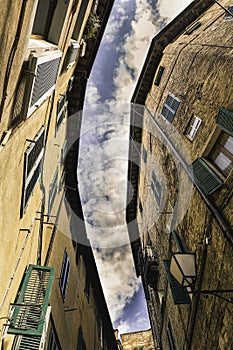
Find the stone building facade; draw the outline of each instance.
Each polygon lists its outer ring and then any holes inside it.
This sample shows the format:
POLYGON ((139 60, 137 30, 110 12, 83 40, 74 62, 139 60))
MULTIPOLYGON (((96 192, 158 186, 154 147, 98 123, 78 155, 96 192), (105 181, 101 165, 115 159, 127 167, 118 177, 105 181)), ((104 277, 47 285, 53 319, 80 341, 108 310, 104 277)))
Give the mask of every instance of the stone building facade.
POLYGON ((121 341, 122 349, 125 350, 154 350, 155 348, 153 337, 151 329, 148 330, 140 331, 122 334, 121 335, 121 341))
MULTIPOLYGON (((233 91, 231 74, 233 42, 232 32, 233 22, 231 1, 224 0, 219 3, 214 1, 200 0, 192 3, 153 39, 132 99, 129 162, 128 178, 131 183, 128 192, 127 220, 137 275, 142 277, 154 337, 157 349, 169 350, 180 349, 186 350, 199 349, 231 350, 232 346, 233 308, 232 302, 233 292, 232 272, 233 268, 233 223, 232 219, 233 205, 232 193, 233 175, 232 165, 233 157, 233 91), (180 270, 174 262, 185 257, 188 259, 195 258, 197 272, 185 279, 179 278, 180 270)), ((184 269, 189 266, 186 259, 184 269)))
POLYGON ((0 257, 1 266, 0 277, 1 290, 0 295, 0 315, 1 349, 69 350, 80 349, 94 350, 99 349, 116 349, 116 341, 91 248, 87 240, 77 184, 78 141, 86 84, 114 1, 95 1, 35 0, 1 1, 0 48, 1 60, 0 83, 0 180, 1 184, 0 217, 1 238, 0 257))

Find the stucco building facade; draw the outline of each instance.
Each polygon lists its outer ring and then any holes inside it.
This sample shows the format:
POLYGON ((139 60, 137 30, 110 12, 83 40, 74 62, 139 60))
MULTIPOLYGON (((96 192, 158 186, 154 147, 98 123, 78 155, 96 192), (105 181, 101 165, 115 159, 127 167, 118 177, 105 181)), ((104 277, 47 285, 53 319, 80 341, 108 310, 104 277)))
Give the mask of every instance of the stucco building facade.
POLYGON ((128 178, 131 183, 128 192, 127 220, 137 275, 142 277, 154 337, 157 349, 169 350, 173 349, 215 349, 228 350, 232 348, 233 307, 232 303, 233 289, 232 273, 233 265, 232 251, 233 247, 232 215, 233 209, 232 191, 233 119, 232 79, 229 71, 232 66, 232 51, 233 47, 232 34, 233 19, 227 10, 233 9, 230 1, 221 1, 220 5, 214 1, 192 1, 192 3, 153 39, 132 99, 129 162, 128 178), (177 277, 180 271, 174 263, 178 258, 183 259, 184 255, 195 257, 196 273, 182 280, 177 277))
POLYGON ((76 174, 77 170, 79 134, 86 84, 114 1, 71 1, 23 0, 21 1, 1 1, 1 40, 0 51, 1 55, 0 90, 1 101, 0 110, 0 174, 1 188, 0 211, 1 242, 0 255, 1 266, 0 277, 1 290, 0 295, 0 314, 1 348, 5 350, 12 349, 88 349, 116 349, 116 342, 91 248, 87 240, 80 201, 76 174))

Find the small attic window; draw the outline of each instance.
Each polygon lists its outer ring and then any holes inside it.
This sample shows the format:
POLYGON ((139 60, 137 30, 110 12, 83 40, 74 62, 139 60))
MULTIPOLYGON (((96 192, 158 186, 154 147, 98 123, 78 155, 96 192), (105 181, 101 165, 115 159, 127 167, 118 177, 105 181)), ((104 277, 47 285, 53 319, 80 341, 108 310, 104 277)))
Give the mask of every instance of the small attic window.
POLYGON ((201 22, 196 22, 195 24, 187 28, 186 29, 184 34, 189 35, 191 34, 197 29, 201 26, 201 22))
POLYGON ((225 21, 227 19, 232 19, 233 18, 233 5, 229 5, 231 6, 228 6, 227 10, 229 11, 225 11, 225 16, 224 17, 225 21), (232 14, 228 13, 231 12, 232 14))

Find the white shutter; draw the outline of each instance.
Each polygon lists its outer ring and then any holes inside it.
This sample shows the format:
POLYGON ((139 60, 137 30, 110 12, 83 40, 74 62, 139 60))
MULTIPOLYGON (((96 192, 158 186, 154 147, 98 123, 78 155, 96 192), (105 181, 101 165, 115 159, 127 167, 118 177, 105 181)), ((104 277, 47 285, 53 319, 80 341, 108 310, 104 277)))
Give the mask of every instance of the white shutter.
POLYGON ((59 66, 62 54, 58 49, 57 51, 46 52, 34 53, 30 55, 29 62, 29 74, 30 76, 27 88, 28 91, 25 102, 25 108, 24 112, 27 118, 29 117, 47 97, 51 94, 55 87, 56 82, 59 70, 59 66))

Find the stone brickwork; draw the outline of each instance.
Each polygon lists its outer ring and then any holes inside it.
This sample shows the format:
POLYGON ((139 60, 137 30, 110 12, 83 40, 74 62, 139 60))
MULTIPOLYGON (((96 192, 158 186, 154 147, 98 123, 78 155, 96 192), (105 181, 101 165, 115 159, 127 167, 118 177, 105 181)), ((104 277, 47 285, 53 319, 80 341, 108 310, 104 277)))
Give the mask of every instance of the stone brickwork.
POLYGON ((154 342, 151 330, 147 330, 145 331, 141 331, 129 333, 121 334, 121 342, 123 350, 154 350, 155 348, 154 342))
MULTIPOLYGON (((219 136, 226 132, 225 136, 231 141, 233 132, 233 97, 232 78, 229 72, 233 63, 232 53, 233 45, 232 31, 233 19, 224 20, 224 10, 214 3, 186 28, 182 28, 179 35, 164 48, 160 59, 156 64, 153 82, 148 89, 144 104, 147 108, 143 115, 143 128, 140 136, 142 147, 147 153, 147 159, 141 156, 137 193, 138 198, 136 208, 140 241, 132 245, 133 251, 139 247, 143 250, 148 246, 153 247, 156 253, 155 260, 159 267, 157 287, 151 289, 146 280, 144 266, 140 269, 146 291, 149 314, 152 321, 152 330, 157 349, 169 350, 173 349, 192 350, 196 349, 207 350, 232 350, 232 336, 233 306, 231 302, 232 292, 211 294, 199 292, 205 290, 209 291, 233 290, 232 272, 233 264, 232 214, 233 210, 233 169, 226 176, 217 168, 211 157, 214 146, 216 150, 219 136), (197 278, 195 285, 195 293, 190 294, 190 302, 176 304, 164 261, 170 261, 174 252, 196 252, 197 278), (191 164, 200 157, 221 181, 221 187, 208 194, 193 179, 191 164), (161 115, 169 94, 180 102, 171 122, 161 115), (227 130, 220 127, 217 121, 220 106, 230 111, 232 120, 227 130), (202 121, 193 138, 188 134, 194 115, 202 121), (160 66, 165 67, 159 83, 154 84, 160 66), (191 33, 187 30, 199 22, 191 33)), ((151 79, 148 74, 156 53, 151 49, 149 63, 144 68, 132 102, 139 103, 145 94, 146 79, 151 79)), ((228 0, 220 2, 227 7, 232 3, 228 0)), ((163 35, 168 39, 169 30, 163 35)), ((156 52, 156 36, 153 41, 156 52)), ((229 151, 233 154, 232 143, 229 151)), ((178 24, 182 25, 181 15, 178 24)), ((163 41, 159 35, 157 40, 163 41)))

